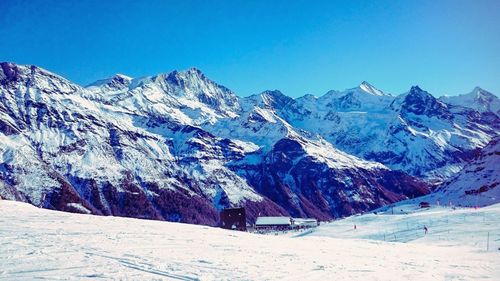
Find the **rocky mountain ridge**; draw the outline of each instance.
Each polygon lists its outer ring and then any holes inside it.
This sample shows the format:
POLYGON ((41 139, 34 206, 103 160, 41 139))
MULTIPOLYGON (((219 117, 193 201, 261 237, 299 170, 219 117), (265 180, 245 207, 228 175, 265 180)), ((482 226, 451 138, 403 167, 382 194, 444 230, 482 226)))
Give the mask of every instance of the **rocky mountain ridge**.
POLYGON ((212 225, 217 224, 217 210, 230 206, 246 206, 250 220, 259 214, 290 214, 296 216, 312 216, 322 219, 344 216, 368 210, 400 200, 429 193, 428 183, 421 179, 430 175, 444 180, 454 169, 458 170, 498 133, 497 114, 445 104, 419 88, 412 88, 409 93, 396 97, 386 94, 365 82, 356 88, 342 92, 333 91, 319 98, 309 96, 293 99, 275 90, 245 98, 238 97, 230 90, 210 80, 200 70, 192 69, 136 79, 119 75, 82 87, 39 67, 1 63, 0 80, 0 193, 2 197, 29 202, 37 206, 68 211, 169 220, 212 225), (428 151, 426 155, 413 148, 416 143, 428 151), (418 169, 426 161, 434 161, 418 169))

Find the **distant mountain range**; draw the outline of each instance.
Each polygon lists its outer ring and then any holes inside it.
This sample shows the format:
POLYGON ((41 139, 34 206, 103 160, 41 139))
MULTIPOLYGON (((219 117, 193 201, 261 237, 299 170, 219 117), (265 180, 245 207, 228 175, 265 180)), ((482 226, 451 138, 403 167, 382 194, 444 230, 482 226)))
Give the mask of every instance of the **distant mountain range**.
MULTIPOLYGON (((311 216, 323 220, 345 216, 369 210, 404 199, 425 195, 435 188, 442 190, 452 185, 459 171, 483 153, 481 149, 498 138, 500 130, 498 97, 477 87, 471 94, 437 99, 417 86, 398 96, 387 94, 366 82, 346 91, 331 91, 320 97, 308 95, 294 99, 274 90, 247 97, 238 97, 230 90, 208 79, 201 71, 194 69, 140 78, 117 75, 83 87, 36 66, 0 63, 0 197, 33 203, 38 206, 65 211, 155 219, 213 225, 217 223, 219 210, 231 206, 245 206, 250 221, 259 215, 274 215, 311 216)), ((497 172, 489 180, 498 181, 497 172)))

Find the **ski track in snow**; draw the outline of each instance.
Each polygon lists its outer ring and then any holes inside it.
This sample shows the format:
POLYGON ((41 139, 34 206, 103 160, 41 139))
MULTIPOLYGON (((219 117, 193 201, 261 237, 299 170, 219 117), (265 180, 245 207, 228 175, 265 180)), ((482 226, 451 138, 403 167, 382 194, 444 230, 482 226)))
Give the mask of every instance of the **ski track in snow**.
MULTIPOLYGON (((37 279, 60 280, 499 280, 500 238, 498 226, 500 221, 500 204, 478 210, 464 209, 453 211, 448 208, 436 208, 426 211, 414 211, 409 214, 386 214, 357 216, 323 225, 311 232, 283 235, 261 235, 230 231, 210 227, 146 220, 73 214, 36 208, 24 203, 2 200, 0 204, 0 280, 30 280, 37 279), (400 238, 407 222, 413 224, 434 220, 428 235, 414 239, 395 239, 406 243, 381 241, 381 233, 387 229, 401 229, 396 235, 400 238), (474 230, 491 232, 490 251, 486 252, 482 245, 475 245, 468 235, 474 230), (443 230, 446 224, 455 234, 444 241, 437 232, 443 230), (352 228, 353 222, 357 224, 356 232, 352 228), (465 215, 465 223, 459 223, 465 215)), ((397 207, 407 213, 412 207, 397 207)))

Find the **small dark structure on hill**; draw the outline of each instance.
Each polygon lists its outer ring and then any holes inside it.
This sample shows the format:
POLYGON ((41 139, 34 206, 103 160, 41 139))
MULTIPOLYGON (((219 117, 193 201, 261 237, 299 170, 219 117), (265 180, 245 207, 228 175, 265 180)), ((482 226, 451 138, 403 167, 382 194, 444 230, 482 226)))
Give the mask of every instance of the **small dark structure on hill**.
POLYGON ((420 208, 428 208, 430 207, 430 203, 428 202, 423 201, 419 203, 420 208))
POLYGON ((221 211, 220 216, 220 226, 225 229, 230 229, 235 230, 246 231, 246 214, 245 209, 244 207, 241 207, 237 208, 227 208, 221 211))

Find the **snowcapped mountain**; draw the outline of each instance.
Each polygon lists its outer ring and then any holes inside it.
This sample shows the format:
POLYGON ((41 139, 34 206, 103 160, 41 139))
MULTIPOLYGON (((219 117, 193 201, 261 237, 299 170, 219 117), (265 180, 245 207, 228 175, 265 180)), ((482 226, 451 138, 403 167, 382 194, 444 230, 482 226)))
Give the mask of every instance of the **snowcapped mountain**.
POLYGON ((462 170, 440 186, 435 193, 428 197, 435 201, 440 201, 444 204, 449 202, 466 206, 482 206, 489 205, 500 202, 500 138, 498 137, 493 140, 470 162, 462 170))
MULTIPOLYGON (((199 88, 199 81, 195 80, 192 94, 198 99, 186 100, 183 105, 171 96, 180 92, 177 84, 168 86, 167 91, 160 91, 166 80, 153 77, 139 81, 130 81, 137 86, 108 93, 93 89, 87 90, 37 67, 3 63, 0 95, 1 137, 0 149, 1 161, 0 176, 2 197, 26 201, 39 206, 69 211, 86 212, 98 214, 128 216, 209 224, 216 224, 218 217, 216 210, 226 205, 247 204, 251 215, 252 209, 284 214, 282 208, 255 192, 246 181, 224 166, 225 162, 242 157, 248 151, 248 145, 214 136, 190 124, 201 118, 223 115, 226 104, 217 101, 219 109, 201 110, 209 107, 197 98, 204 95, 202 91, 216 86, 209 84, 199 88), (187 102, 194 110, 185 110, 196 119, 179 120, 180 108, 186 107, 187 102)), ((200 79, 199 72, 188 71, 185 75, 193 74, 200 79)), ((217 88, 212 94, 219 94, 225 88, 217 88)), ((101 89, 106 89, 110 84, 100 84, 101 89)))
POLYGON ((473 109, 444 103, 417 86, 413 87, 406 93, 395 97, 376 89, 364 81, 359 87, 342 91, 331 91, 321 97, 305 96, 289 102, 285 107, 275 111, 289 123, 296 128, 320 135, 339 149, 362 158, 382 163, 392 169, 402 170, 412 175, 425 178, 430 181, 441 181, 456 172, 480 149, 499 133, 500 123, 499 115, 479 112, 473 109))
POLYGON ((122 74, 117 74, 107 79, 105 79, 99 80, 86 86, 86 88, 90 88, 95 87, 96 89, 100 89, 103 88, 108 91, 116 90, 120 90, 126 88, 131 84, 132 78, 122 74))
POLYGON ((455 105, 474 109, 482 113, 490 112, 500 116, 500 101, 498 97, 491 93, 479 87, 475 87, 471 93, 454 96, 443 96, 438 99, 446 103, 455 105))
POLYGON ((293 100, 277 90, 239 99, 231 90, 212 81, 195 68, 140 78, 117 75, 82 87, 38 67, 1 63, 0 77, 0 196, 27 202, 43 207, 67 211, 157 219, 214 225, 217 221, 217 211, 226 206, 246 206, 250 220, 259 214, 289 214, 327 219, 369 210, 393 202, 426 194, 429 190, 425 182, 406 173, 418 176, 434 173, 442 176, 451 171, 459 170, 464 161, 498 134, 498 116, 487 116, 475 110, 447 105, 418 88, 398 97, 387 94, 364 82, 358 87, 341 92, 332 91, 319 98, 308 96, 293 100))

